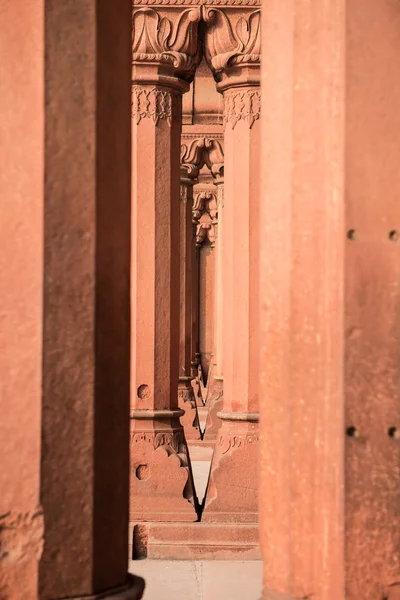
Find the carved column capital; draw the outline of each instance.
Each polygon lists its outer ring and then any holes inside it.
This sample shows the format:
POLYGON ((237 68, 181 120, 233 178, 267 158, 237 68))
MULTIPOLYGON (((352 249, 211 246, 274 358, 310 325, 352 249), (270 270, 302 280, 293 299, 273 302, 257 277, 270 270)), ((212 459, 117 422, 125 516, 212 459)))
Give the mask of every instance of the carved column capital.
POLYGON ((205 35, 204 51, 206 59, 211 68, 218 83, 218 88, 221 92, 232 86, 238 87, 252 85, 259 85, 259 76, 261 45, 261 25, 260 20, 261 14, 259 9, 255 10, 248 9, 244 12, 227 8, 223 10, 219 8, 205 6, 203 18, 207 25, 205 35))
POLYGON ((132 51, 133 81, 141 81, 155 78, 159 82, 157 76, 164 76, 162 82, 166 85, 175 83, 168 79, 172 76, 184 81, 189 82, 193 79, 196 67, 200 58, 200 51, 198 41, 198 25, 201 18, 201 10, 200 6, 171 11, 164 7, 153 8, 148 6, 137 7, 135 3, 132 15, 132 51))
POLYGON ((260 115, 261 96, 260 91, 260 66, 261 36, 260 9, 254 10, 248 9, 245 13, 227 9, 223 10, 213 7, 204 7, 204 19, 208 25, 205 36, 205 55, 217 82, 217 89, 224 94, 224 125, 230 124, 233 129, 240 120, 245 121, 251 128, 260 115))

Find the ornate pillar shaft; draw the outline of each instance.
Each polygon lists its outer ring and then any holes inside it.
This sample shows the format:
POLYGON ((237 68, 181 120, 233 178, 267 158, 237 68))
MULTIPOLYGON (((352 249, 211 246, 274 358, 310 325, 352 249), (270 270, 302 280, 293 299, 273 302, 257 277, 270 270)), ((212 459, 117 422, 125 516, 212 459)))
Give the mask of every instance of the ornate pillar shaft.
POLYGON ((196 288, 193 284, 193 275, 196 271, 194 261, 195 256, 193 251, 194 241, 192 217, 193 199, 193 187, 195 180, 190 175, 190 170, 183 167, 181 173, 180 216, 180 325, 179 362, 178 406, 186 413, 180 418, 184 429, 186 440, 195 440, 201 438, 196 402, 192 384, 192 371, 194 359, 192 338, 193 334, 192 318, 195 301, 196 288))
MULTIPOLYGON (((191 350, 192 358, 192 376, 197 377, 199 373, 200 358, 199 349, 199 285, 200 263, 199 248, 195 242, 196 234, 196 226, 192 224, 192 325, 191 342, 192 352, 191 350)), ((192 189, 192 195, 193 193, 193 187, 192 189)))
POLYGON ((223 355, 222 321, 223 321, 223 246, 223 225, 224 203, 224 177, 222 177, 214 183, 217 187, 218 221, 216 225, 215 254, 215 268, 214 295, 215 299, 214 316, 214 378, 222 382, 223 369, 222 365, 223 355))
POLYGON ((224 196, 224 177, 220 177, 215 183, 217 190, 218 221, 215 227, 216 230, 214 252, 215 252, 214 273, 214 356, 213 361, 212 376, 207 397, 207 404, 209 408, 204 435, 204 440, 211 442, 216 440, 221 423, 218 413, 222 410, 223 394, 223 369, 222 365, 223 353, 223 339, 222 335, 223 327, 223 269, 224 265, 223 254, 223 230, 224 196))
POLYGON ((199 342, 200 314, 199 316, 199 289, 200 267, 200 250, 195 242, 196 234, 196 226, 192 223, 192 270, 191 274, 192 292, 192 308, 191 331, 191 353, 192 357, 191 372, 196 398, 197 406, 203 406, 202 384, 200 380, 199 365, 200 365, 199 342))
POLYGON ((259 79, 260 11, 253 11, 246 19, 236 14, 228 14, 215 8, 206 13, 206 19, 210 24, 206 34, 206 53, 219 79, 217 86, 224 96, 225 148, 225 160, 223 266, 223 325, 222 336, 224 389, 222 411, 217 414, 222 420, 214 453, 203 520, 250 523, 257 522, 258 479, 257 474, 258 434, 258 354, 259 200, 260 100, 259 79), (235 45, 235 30, 239 36, 244 30, 248 31, 248 42, 242 46, 244 52, 230 51, 235 45))
POLYGON ((182 94, 190 88, 184 77, 190 78, 194 69, 194 57, 197 51, 197 24, 200 17, 200 9, 183 10, 174 22, 152 8, 141 8, 133 12, 132 129, 132 291, 131 430, 131 521, 193 521, 197 519, 195 494, 187 447, 180 418, 185 412, 178 408, 180 273, 179 255, 180 245, 180 149, 182 94))
MULTIPOLYGON (((191 324, 191 354, 192 358, 191 367, 192 382, 198 408, 203 405, 202 383, 200 379, 199 367, 200 363, 199 344, 200 314, 199 297, 200 261, 200 250, 198 246, 195 242, 196 238, 196 225, 193 221, 192 215, 192 240, 191 247, 192 259, 191 282, 191 299, 192 303, 191 324)), ((191 188, 192 204, 192 210, 194 201, 193 196, 193 181, 191 188)))
MULTIPOLYGON (((344 365, 344 155, 344 57, 345 23, 344 0, 296 0, 292 2, 266 2, 263 7, 262 76, 263 87, 262 132, 262 161, 260 299, 261 370, 260 401, 261 425, 260 458, 260 536, 264 560, 264 598, 336 600, 379 597, 384 595, 345 595, 344 564, 344 407, 343 385, 344 365)), ((368 534, 359 527, 357 531, 364 542, 368 534)), ((358 511, 366 515, 358 497, 358 511)))
POLYGON ((191 250, 192 254, 191 275, 191 297, 192 303, 191 326, 191 340, 192 368, 193 383, 198 401, 198 406, 203 406, 202 397, 203 385, 200 379, 199 356, 199 306, 200 252, 203 242, 208 240, 215 251, 218 207, 214 186, 209 186, 201 192, 197 192, 194 200, 193 185, 198 182, 198 175, 201 168, 206 164, 216 185, 223 181, 223 151, 219 141, 213 138, 201 137, 194 140, 187 145, 182 144, 182 172, 186 175, 182 180, 187 187, 188 197, 191 201, 192 215, 192 229, 191 250))

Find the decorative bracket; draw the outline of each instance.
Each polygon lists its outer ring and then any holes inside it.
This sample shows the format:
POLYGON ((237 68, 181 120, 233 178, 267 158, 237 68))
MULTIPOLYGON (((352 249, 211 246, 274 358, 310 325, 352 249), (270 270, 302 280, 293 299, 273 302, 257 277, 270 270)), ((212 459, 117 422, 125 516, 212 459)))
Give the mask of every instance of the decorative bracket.
POLYGON ((202 137, 192 141, 190 145, 182 144, 181 149, 181 170, 184 175, 193 179, 197 177, 201 168, 205 165, 209 168, 214 179, 221 180, 224 174, 224 156, 221 144, 218 140, 206 137, 202 137))

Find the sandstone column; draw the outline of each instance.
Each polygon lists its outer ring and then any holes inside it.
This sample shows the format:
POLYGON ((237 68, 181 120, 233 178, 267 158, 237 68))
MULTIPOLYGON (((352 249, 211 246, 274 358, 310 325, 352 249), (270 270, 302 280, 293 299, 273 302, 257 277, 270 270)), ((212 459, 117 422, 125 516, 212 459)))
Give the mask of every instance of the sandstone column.
POLYGON ((44 39, 43 2, 29 3, 22 6, 12 0, 1 3, 0 15, 0 149, 0 195, 1 199, 0 222, 1 242, 0 265, 0 434, 1 458, 0 481, 0 597, 4 600, 38 599, 38 568, 43 546, 43 517, 40 505, 40 488, 42 332, 43 242, 44 168, 44 39))
POLYGON ((345 23, 344 0, 294 0, 287 2, 273 0, 263 5, 262 65, 262 137, 260 237, 261 252, 260 273, 260 308, 261 376, 260 399, 261 427, 260 464, 260 536, 264 558, 264 598, 270 600, 310 598, 321 600, 344 600, 344 400, 343 387, 344 353, 343 333, 344 223, 344 48, 345 23))
POLYGON ((259 184, 260 100, 259 77, 260 35, 260 11, 256 10, 246 14, 210 9, 204 13, 209 24, 206 35, 206 54, 218 80, 217 88, 224 94, 225 150, 225 182, 223 264, 223 360, 224 390, 222 411, 217 414, 222 420, 214 453, 203 520, 216 522, 257 523, 258 389, 258 328, 259 184))
POLYGON ((130 329, 129 308, 130 286, 130 93, 131 5, 129 0, 108 1, 70 0, 62 3, 52 0, 45 3, 45 78, 46 92, 45 151, 43 392, 41 495, 45 524, 45 543, 40 569, 40 598, 44 600, 90 596, 136 598, 138 593, 127 577, 129 477, 129 425, 130 329))
POLYGON ((2 227, 1 280, 1 342, 0 362, 2 411, 1 426, 2 451, 0 529, 0 597, 8 600, 74 598, 139 598, 143 587, 127 575, 129 435, 129 336, 130 94, 130 1, 120 0, 114 3, 71 0, 62 3, 51 1, 24 4, 7 1, 1 3, 0 44, 2 53, 0 106, 2 227))
MULTIPOLYGON (((215 185, 223 184, 223 178, 224 160, 222 147, 219 141, 210 137, 198 137, 187 145, 182 144, 181 169, 187 175, 180 181, 184 181, 191 199, 193 228, 191 245, 193 258, 191 271, 192 281, 192 332, 191 339, 192 345, 193 367, 192 374, 193 378, 198 378, 199 373, 199 251, 201 244, 208 237, 214 247, 216 243, 216 235, 218 224, 217 211, 219 207, 212 202, 211 212, 208 211, 208 203, 200 199, 199 206, 195 206, 200 196, 196 194, 196 203, 194 200, 193 186, 198 182, 199 172, 205 164, 211 172, 215 185), (209 222, 205 223, 202 217, 206 211, 209 215, 209 222)), ((216 196, 212 194, 212 200, 216 196)))
POLYGON ((188 80, 193 77, 197 50, 197 29, 201 9, 179 9, 173 14, 148 8, 138 8, 133 15, 132 164, 133 177, 132 198, 132 297, 131 424, 131 521, 193 521, 197 519, 196 503, 189 457, 180 418, 184 413, 178 406, 180 285, 179 281, 180 189, 180 146, 182 93, 189 89, 188 80))
POLYGON ((194 230, 192 220, 193 198, 193 186, 196 180, 196 168, 189 164, 181 164, 180 223, 180 326, 179 363, 178 406, 186 413, 180 418, 187 440, 197 440, 201 438, 195 395, 192 385, 193 378, 192 371, 195 358, 193 343, 193 324, 198 325, 195 314, 197 286, 196 255, 194 251, 194 230))

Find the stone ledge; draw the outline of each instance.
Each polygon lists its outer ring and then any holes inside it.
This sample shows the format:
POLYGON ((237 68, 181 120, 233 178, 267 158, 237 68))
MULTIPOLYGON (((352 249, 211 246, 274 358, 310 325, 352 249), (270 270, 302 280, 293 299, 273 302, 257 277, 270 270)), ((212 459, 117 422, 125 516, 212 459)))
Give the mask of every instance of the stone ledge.
POLYGON ((195 440, 187 440, 188 447, 191 461, 211 461, 214 451, 215 441, 195 440))
MULTIPOLYGON (((130 523, 130 544, 133 544, 135 559, 145 558, 163 560, 242 560, 261 560, 261 554, 259 543, 258 524, 222 524, 197 522, 193 523, 130 523)), ((132 555, 132 545, 130 545, 130 558, 132 555)))

